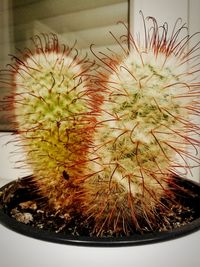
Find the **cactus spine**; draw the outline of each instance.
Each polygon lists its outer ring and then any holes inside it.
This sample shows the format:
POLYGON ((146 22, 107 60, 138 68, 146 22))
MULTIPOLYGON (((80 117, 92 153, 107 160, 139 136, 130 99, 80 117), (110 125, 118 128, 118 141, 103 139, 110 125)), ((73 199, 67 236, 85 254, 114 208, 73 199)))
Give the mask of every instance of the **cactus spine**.
POLYGON ((136 230, 144 230, 146 226, 152 228, 156 225, 157 209, 165 209, 162 199, 169 201, 173 199, 172 189, 174 176, 180 174, 182 168, 187 173, 190 167, 186 158, 192 159, 196 166, 200 163, 197 155, 192 155, 187 148, 192 146, 196 153, 200 142, 197 138, 197 132, 199 135, 199 126, 190 120, 191 115, 199 116, 199 93, 200 85, 199 78, 195 80, 199 71, 199 67, 197 63, 199 44, 188 50, 187 45, 191 37, 187 36, 178 41, 178 34, 184 30, 183 24, 178 29, 174 29, 171 36, 169 36, 167 25, 158 26, 155 18, 146 18, 153 23, 147 28, 143 45, 130 36, 130 49, 120 61, 117 57, 102 59, 104 66, 111 74, 107 79, 100 77, 99 81, 105 89, 104 96, 104 102, 101 108, 102 113, 98 120, 94 141, 94 148, 92 152, 96 160, 90 163, 90 176, 84 183, 85 191, 83 195, 84 211, 88 220, 93 218, 95 222, 94 232, 100 236, 107 232, 128 234, 136 230), (186 70, 190 64, 190 71, 186 70))
POLYGON ((23 59, 15 58, 15 63, 12 67, 13 81, 15 87, 14 101, 15 115, 19 134, 20 133, 27 156, 27 161, 31 166, 33 170, 33 179, 36 183, 41 194, 49 199, 49 204, 57 211, 69 211, 73 205, 75 189, 84 177, 84 166, 88 160, 87 152, 91 142, 91 137, 94 127, 95 120, 94 116, 96 103, 94 93, 90 88, 88 82, 89 77, 88 72, 92 65, 86 58, 79 59, 75 49, 59 45, 56 35, 45 35, 33 38, 35 47, 32 51, 27 49, 23 53, 23 59))

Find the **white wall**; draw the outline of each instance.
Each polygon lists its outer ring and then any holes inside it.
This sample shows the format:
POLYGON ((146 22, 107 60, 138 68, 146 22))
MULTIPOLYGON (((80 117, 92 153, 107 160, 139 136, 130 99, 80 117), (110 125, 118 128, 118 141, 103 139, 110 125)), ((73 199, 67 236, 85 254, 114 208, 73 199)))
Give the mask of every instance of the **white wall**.
MULTIPOLYGON (((130 0, 130 29, 132 34, 140 32, 143 27, 143 23, 141 17, 140 11, 143 11, 144 17, 151 16, 156 18, 159 24, 164 24, 162 23, 167 22, 169 26, 169 30, 173 28, 175 21, 176 23, 177 18, 182 18, 182 21, 187 23, 188 27, 189 35, 195 32, 200 31, 200 0, 130 0)), ((187 175, 187 177, 193 180, 200 182, 200 167, 192 170, 192 175, 187 175)), ((200 41, 200 35, 199 35, 192 41, 200 41)), ((190 45, 192 46, 192 42, 190 45)))
POLYGON ((140 9, 142 11, 145 17, 148 16, 152 16, 156 18, 158 22, 159 23, 163 23, 166 21, 170 23, 171 22, 172 22, 172 26, 178 17, 182 17, 184 21, 187 21, 188 15, 187 16, 188 8, 188 0, 130 0, 132 6, 131 15, 130 13, 132 31, 137 32, 140 28, 141 30, 142 24, 141 16, 139 13, 140 9))
POLYGON ((17 136, 16 136, 11 133, 7 132, 0 132, 0 185, 8 182, 31 174, 32 172, 29 168, 25 163, 24 160, 25 156, 22 149, 19 147, 15 145, 17 145, 16 140, 17 136), (22 167, 20 169, 20 166, 24 166, 22 167))

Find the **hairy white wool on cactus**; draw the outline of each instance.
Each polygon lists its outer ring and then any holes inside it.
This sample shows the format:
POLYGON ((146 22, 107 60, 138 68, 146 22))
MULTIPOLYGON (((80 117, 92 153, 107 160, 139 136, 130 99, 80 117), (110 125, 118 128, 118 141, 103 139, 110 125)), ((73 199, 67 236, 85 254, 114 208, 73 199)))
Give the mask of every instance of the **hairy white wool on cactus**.
MULTIPOLYGON (((154 125, 158 122, 161 126, 168 118, 172 126, 175 122, 166 112, 162 114, 161 110, 167 108, 168 111, 174 112, 174 116, 181 114, 182 112, 183 99, 175 98, 181 94, 187 93, 188 89, 186 85, 184 87, 184 79, 180 81, 180 76, 183 72, 183 66, 179 67, 176 58, 172 55, 166 59, 162 54, 158 54, 156 59, 152 52, 140 53, 140 57, 138 56, 138 52, 134 51, 118 66, 116 72, 109 77, 108 86, 112 87, 112 93, 109 92, 109 101, 105 101, 105 104, 101 107, 104 111, 102 121, 106 121, 106 125, 111 129, 116 129, 112 132, 113 136, 117 136, 125 130, 131 132, 134 128, 134 141, 150 144, 155 139, 151 132, 156 126, 154 125), (119 120, 112 118, 115 112, 119 118, 119 120)), ((188 99, 183 101, 186 102, 191 101, 188 99)), ((176 120, 176 128, 178 122, 176 120)))
MULTIPOLYGON (((173 131, 180 130, 182 127, 181 123, 174 118, 180 114, 187 113, 182 110, 183 103, 175 96, 179 96, 179 80, 180 70, 173 65, 172 70, 166 59, 162 53, 153 58, 152 52, 141 53, 139 58, 138 53, 134 51, 122 62, 117 67, 115 72, 108 78, 108 96, 102 107, 102 115, 99 130, 99 136, 97 131, 96 146, 97 148, 103 144, 105 147, 97 149, 97 154, 101 156, 103 162, 102 165, 117 164, 118 167, 111 179, 121 183, 127 192, 137 193, 139 190, 140 194, 144 189, 138 187, 136 191, 131 189, 134 183, 142 185, 143 178, 147 184, 156 184, 160 187, 159 181, 152 176, 151 167, 157 176, 161 175, 161 169, 165 173, 170 173, 167 169, 173 161, 176 153, 164 144, 165 142, 174 141, 180 142, 180 137, 164 129, 166 124, 173 131), (130 182, 128 178, 130 175, 137 178, 130 182), (173 117, 168 114, 168 111, 173 113, 173 117), (173 84, 173 90, 168 86, 173 84), (141 155, 143 159, 139 162, 141 155), (162 147, 158 141, 162 142, 162 147), (159 154, 160 159, 156 159, 159 154), (140 154, 139 147, 141 148, 140 154), (121 167, 121 171, 118 171, 121 167)), ((170 56, 170 62, 178 63, 173 56, 170 56)), ((189 89, 182 86, 181 95, 189 89)), ((113 171, 114 167, 109 170, 113 171)))
MULTIPOLYGON (((86 85, 83 81, 79 84, 80 81, 75 79, 76 75, 81 73, 81 67, 75 63, 73 58, 68 56, 54 52, 51 52, 47 54, 42 53, 31 56, 31 58, 27 58, 14 77, 16 86, 15 107, 16 118, 19 124, 19 127, 24 127, 32 128, 35 122, 37 125, 40 119, 44 122, 49 123, 49 121, 59 122, 59 120, 74 112, 80 112, 80 104, 74 105, 73 110, 69 109, 69 106, 74 98, 77 98, 78 94, 83 94, 83 90, 86 85), (28 115, 27 120, 21 119, 21 114, 28 115), (30 125, 25 126, 24 123, 29 123, 30 125), (39 115, 42 113, 41 118, 39 115)), ((82 107, 82 111, 86 110, 86 105, 82 107)))

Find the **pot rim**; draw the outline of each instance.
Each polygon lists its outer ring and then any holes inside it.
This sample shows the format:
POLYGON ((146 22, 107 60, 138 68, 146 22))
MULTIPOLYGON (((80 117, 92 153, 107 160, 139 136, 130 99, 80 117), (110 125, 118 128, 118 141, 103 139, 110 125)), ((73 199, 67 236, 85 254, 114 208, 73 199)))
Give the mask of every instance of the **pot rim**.
MULTIPOLYGON (((39 240, 62 244, 83 246, 98 247, 113 247, 132 246, 149 244, 161 242, 171 240, 188 235, 200 229, 200 217, 187 224, 174 229, 160 232, 147 233, 143 234, 135 234, 130 236, 124 237, 98 237, 80 236, 66 235, 59 233, 51 232, 47 230, 41 229, 19 222, 15 219, 6 214, 2 208, 0 208, 0 223, 9 229, 26 236, 34 238, 39 240)), ((183 179, 186 183, 196 187, 200 192, 200 184, 187 179, 183 179)), ((0 188, 2 190, 16 181, 13 181, 0 188)))

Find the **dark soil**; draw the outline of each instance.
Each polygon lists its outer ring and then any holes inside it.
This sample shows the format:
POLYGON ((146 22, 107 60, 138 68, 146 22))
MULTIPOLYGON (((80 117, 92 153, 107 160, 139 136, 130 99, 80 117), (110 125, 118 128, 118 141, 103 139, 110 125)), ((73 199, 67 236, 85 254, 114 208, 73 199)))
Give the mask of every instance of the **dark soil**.
MULTIPOLYGON (((4 187, 0 191, 0 210, 1 210, 10 217, 24 224, 31 226, 40 230, 40 229, 56 233, 61 233, 68 236, 73 236, 77 237, 82 236, 91 237, 93 225, 85 222, 80 214, 74 214, 73 219, 68 221, 67 215, 56 214, 50 211, 45 204, 46 200, 40 197, 33 188, 34 185, 30 182, 30 179, 26 178, 11 183, 4 187)), ((146 225, 145 225, 141 232, 133 230, 134 234, 142 235, 141 234, 166 231, 178 228, 191 222, 200 217, 200 189, 187 181, 184 181, 184 186, 188 189, 184 192, 177 192, 177 197, 175 203, 170 205, 167 212, 158 211, 159 215, 157 226, 153 229, 146 225)), ((113 233, 109 232, 110 233, 105 233, 105 237, 114 237, 113 233)), ((176 181, 183 186, 183 181, 176 181)), ((123 237, 123 232, 117 235, 123 237)))

